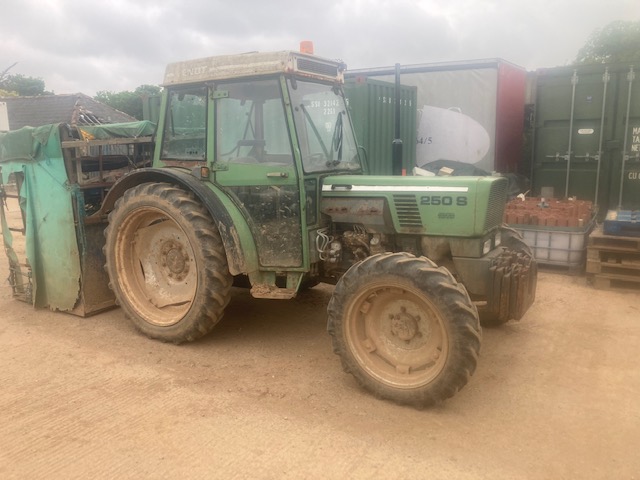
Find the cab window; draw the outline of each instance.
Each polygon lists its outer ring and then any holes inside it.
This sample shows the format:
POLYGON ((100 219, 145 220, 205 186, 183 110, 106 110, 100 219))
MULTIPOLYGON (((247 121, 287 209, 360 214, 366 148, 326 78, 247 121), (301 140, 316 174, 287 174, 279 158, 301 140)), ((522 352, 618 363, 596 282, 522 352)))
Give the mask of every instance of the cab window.
POLYGON ((195 88, 174 90, 169 95, 162 148, 162 159, 180 160, 201 161, 206 159, 207 96, 207 87, 203 86, 195 88))

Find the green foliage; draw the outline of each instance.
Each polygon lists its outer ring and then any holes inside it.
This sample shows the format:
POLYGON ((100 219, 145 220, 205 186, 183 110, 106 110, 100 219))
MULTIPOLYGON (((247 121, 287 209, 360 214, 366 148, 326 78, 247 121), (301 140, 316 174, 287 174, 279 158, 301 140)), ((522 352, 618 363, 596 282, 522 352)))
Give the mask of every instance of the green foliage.
POLYGON ((153 85, 141 85, 132 92, 128 91, 115 92, 107 91, 98 91, 94 99, 130 115, 139 120, 143 120, 143 98, 158 95, 161 91, 161 87, 153 85))
POLYGON ((0 97, 15 97, 19 96, 17 92, 13 91, 5 90, 1 88, 0 89, 0 97))
POLYGON ((614 21, 603 28, 595 30, 590 36, 586 43, 579 51, 574 64, 609 63, 634 63, 637 65, 640 60, 640 21, 614 21))
POLYGON ((16 74, 12 75, 7 72, 17 64, 14 64, 0 72, 0 91, 2 96, 34 96, 51 94, 52 92, 45 91, 45 82, 40 78, 31 77, 20 74, 16 74))

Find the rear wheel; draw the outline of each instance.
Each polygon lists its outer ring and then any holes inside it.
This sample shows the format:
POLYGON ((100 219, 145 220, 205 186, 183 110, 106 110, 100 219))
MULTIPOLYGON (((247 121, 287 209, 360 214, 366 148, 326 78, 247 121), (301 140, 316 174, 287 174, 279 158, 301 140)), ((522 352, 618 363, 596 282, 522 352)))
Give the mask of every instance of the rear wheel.
POLYGON ((232 278, 229 273, 225 254, 219 234, 206 209, 189 193, 177 187, 163 183, 148 183, 131 188, 118 200, 109 216, 109 225, 105 231, 106 239, 105 248, 106 264, 111 286, 121 307, 139 330, 150 337, 176 343, 194 340, 206 334, 218 323, 229 300, 232 278))
POLYGON ((370 257, 350 268, 337 284, 329 306, 329 331, 333 338, 334 351, 341 357, 344 370, 352 374, 363 387, 376 395, 399 403, 422 407, 434 404, 452 396, 465 385, 475 370, 480 348, 481 333, 477 312, 464 287, 458 284, 446 269, 438 267, 428 259, 404 253, 388 253, 370 257))

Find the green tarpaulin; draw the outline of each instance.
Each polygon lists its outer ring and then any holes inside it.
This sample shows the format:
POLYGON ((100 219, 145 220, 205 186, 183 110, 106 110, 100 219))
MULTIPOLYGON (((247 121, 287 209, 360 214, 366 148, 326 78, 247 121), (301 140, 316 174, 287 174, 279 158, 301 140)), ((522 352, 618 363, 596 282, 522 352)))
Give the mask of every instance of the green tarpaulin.
POLYGON ((138 121, 140 122, 119 123, 95 126, 78 126, 77 128, 85 140, 90 139, 132 138, 144 137, 153 135, 155 131, 155 124, 148 121, 138 121))
MULTIPOLYGON (((72 193, 68 183, 61 150, 59 130, 55 124, 38 128, 26 127, 0 136, 0 166, 3 185, 19 177, 21 182, 19 205, 24 218, 26 259, 19 259, 19 265, 12 265, 20 278, 27 278, 28 264, 31 268, 33 294, 32 301, 35 306, 63 310, 72 310, 79 296, 80 278, 80 267, 72 202, 72 193)), ((5 246, 16 246, 17 238, 11 238, 13 232, 3 228, 5 246)), ((16 204, 7 202, 6 208, 19 208, 16 204)), ((10 259, 16 255, 13 249, 9 255, 10 259)))
MULTIPOLYGON (((27 282, 31 269, 32 303, 38 307, 47 307, 54 310, 71 311, 76 305, 81 295, 81 266, 79 242, 84 242, 84 230, 76 227, 82 223, 82 214, 73 211, 81 195, 78 184, 70 184, 65 166, 61 144, 61 129, 72 128, 61 124, 34 128, 28 127, 0 134, 0 183, 4 191, 12 190, 19 186, 19 202, 7 197, 3 206, 2 233, 8 260, 16 278, 16 283, 27 282), (21 232, 8 230, 7 215, 14 219, 24 219, 24 237, 21 232), (26 251, 26 258, 19 258, 18 251, 26 251), (20 249, 16 248, 19 242, 23 242, 20 249)), ((78 128, 78 137, 86 139, 134 138, 152 135, 155 128, 154 124, 145 121, 126 124, 117 124, 78 128)))

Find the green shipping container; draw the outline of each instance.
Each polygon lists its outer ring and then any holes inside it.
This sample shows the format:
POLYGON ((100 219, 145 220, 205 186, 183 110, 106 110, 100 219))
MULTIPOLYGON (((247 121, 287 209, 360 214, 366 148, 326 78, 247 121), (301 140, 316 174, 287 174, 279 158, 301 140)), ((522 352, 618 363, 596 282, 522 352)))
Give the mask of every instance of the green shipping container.
POLYGON ((532 171, 534 194, 539 195, 552 189, 556 198, 575 196, 579 199, 594 201, 598 206, 601 217, 610 209, 640 209, 640 78, 629 65, 590 65, 538 70, 535 75, 533 96, 535 107, 532 171))
MULTIPOLYGON (((346 81, 344 88, 358 143, 365 148, 370 175, 392 175, 392 144, 395 137, 395 83, 362 78, 351 78, 346 81)), ((416 144, 417 88, 409 86, 400 86, 400 137, 403 143, 403 168, 409 176, 415 164, 416 144)))

